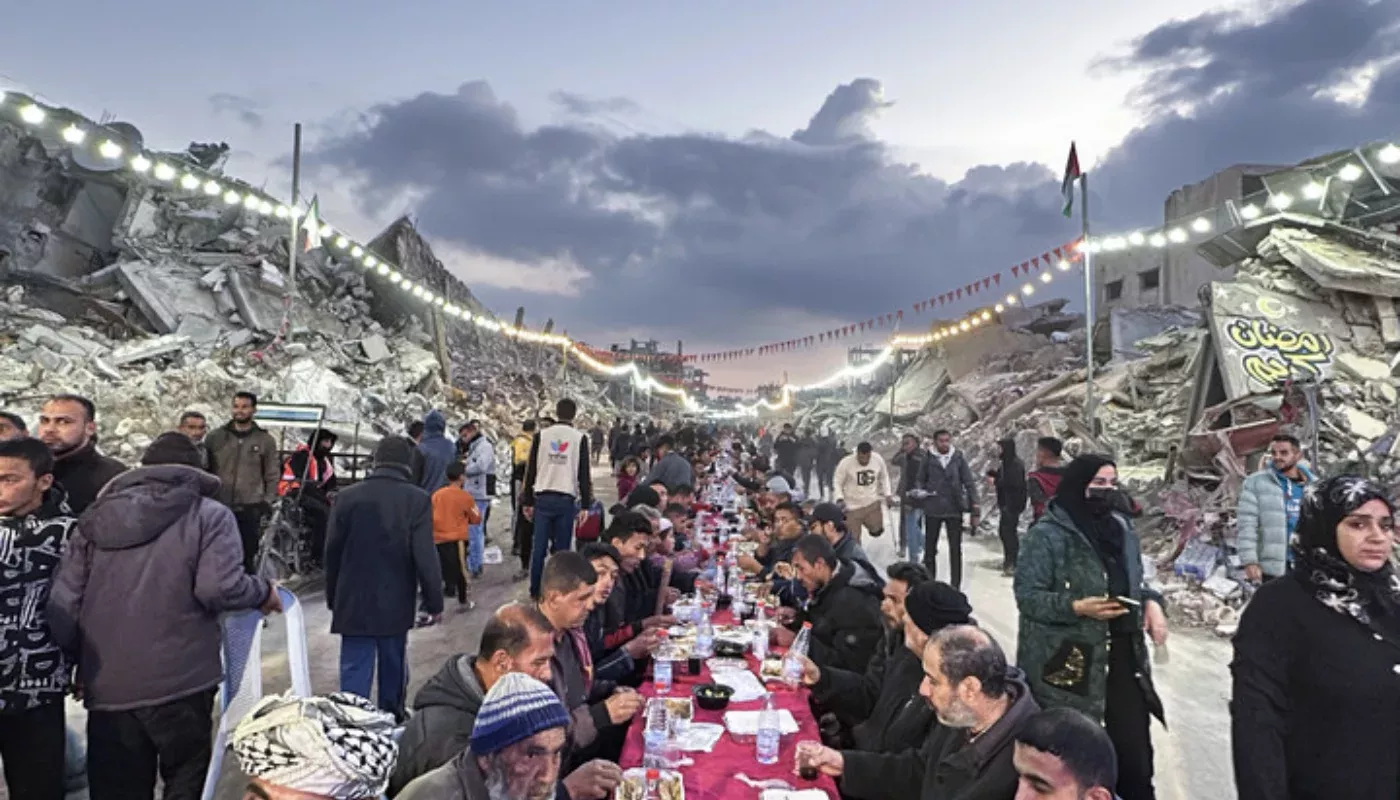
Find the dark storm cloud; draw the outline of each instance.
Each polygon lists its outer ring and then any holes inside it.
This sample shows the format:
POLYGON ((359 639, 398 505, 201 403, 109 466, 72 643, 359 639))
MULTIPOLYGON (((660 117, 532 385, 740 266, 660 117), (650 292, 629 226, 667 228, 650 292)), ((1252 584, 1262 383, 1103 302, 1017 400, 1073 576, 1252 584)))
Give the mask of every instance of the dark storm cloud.
POLYGON ((208 103, 216 115, 231 115, 251 129, 261 129, 265 122, 262 112, 265 106, 254 99, 232 93, 216 93, 208 97, 208 103))
MULTIPOLYGON (((465 84, 452 94, 427 93, 372 108, 359 125, 308 154, 306 163, 339 172, 363 183, 365 211, 380 213, 385 200, 412 189, 421 226, 428 236, 527 263, 570 258, 590 274, 581 299, 486 289, 487 300, 562 319, 577 332, 630 325, 668 340, 683 332, 715 341, 751 342, 779 335, 774 320, 801 313, 851 320, 898 308, 1039 253, 1072 237, 1077 226, 1059 216, 1058 165, 979 165, 951 185, 899 162, 870 132, 870 122, 887 105, 878 80, 862 78, 834 89, 802 129, 786 137, 760 132, 737 138, 698 134, 619 135, 585 126, 526 127, 483 81, 465 84)), ((1258 21, 1217 13, 1162 25, 1105 60, 1101 67, 1143 75, 1134 99, 1149 112, 1148 119, 1095 168, 1095 206, 1101 223, 1127 225, 1158 219, 1166 193, 1233 163, 1286 163, 1400 131, 1400 71, 1376 61, 1396 51, 1400 12, 1393 1, 1306 0, 1258 21), (1349 108, 1325 92, 1370 64, 1379 70, 1369 102, 1349 108)), ((611 103, 560 93, 553 99, 572 113, 622 111, 611 103)))

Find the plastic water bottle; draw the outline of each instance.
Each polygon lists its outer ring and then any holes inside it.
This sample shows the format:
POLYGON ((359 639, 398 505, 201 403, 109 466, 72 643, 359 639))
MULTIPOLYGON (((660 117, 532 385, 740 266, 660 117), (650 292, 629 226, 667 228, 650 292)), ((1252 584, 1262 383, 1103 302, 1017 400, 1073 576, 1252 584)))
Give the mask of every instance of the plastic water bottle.
POLYGON ((805 622, 784 657, 782 667, 782 677, 785 684, 792 689, 800 685, 804 667, 804 659, 808 653, 812 627, 810 622, 805 622))
POLYGON ((696 657, 703 659, 709 658, 713 654, 714 630, 709 611, 702 607, 700 621, 697 626, 694 651, 696 657))
POLYGON ((654 684, 658 695, 668 695, 672 686, 673 670, 670 647, 667 632, 663 630, 658 632, 658 642, 652 655, 654 667, 654 684))
POLYGON ((755 628, 753 633, 752 646, 752 651, 755 658, 761 663, 766 659, 768 646, 769 632, 766 626, 755 628))
POLYGON ((756 758, 759 764, 770 765, 778 762, 781 737, 781 732, 778 713, 771 693, 766 693, 764 707, 760 714, 756 739, 756 758))
POLYGON ((644 732, 644 767, 654 769, 663 769, 667 767, 665 752, 668 733, 664 703, 651 703, 647 710, 644 732))

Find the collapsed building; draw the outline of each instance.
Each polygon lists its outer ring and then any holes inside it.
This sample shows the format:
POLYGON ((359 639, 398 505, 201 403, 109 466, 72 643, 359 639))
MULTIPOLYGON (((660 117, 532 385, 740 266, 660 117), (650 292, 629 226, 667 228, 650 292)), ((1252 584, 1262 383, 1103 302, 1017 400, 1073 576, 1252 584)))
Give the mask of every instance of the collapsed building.
MULTIPOLYGON (((396 268, 375 270, 324 247, 296 253, 293 272, 290 222, 256 206, 257 189, 217 171, 225 146, 192 144, 186 152, 153 154, 159 164, 219 176, 219 193, 158 179, 87 151, 56 125, 29 125, 8 101, 0 105, 0 406, 31 419, 45 396, 61 392, 81 393, 95 401, 103 450, 132 461, 157 434, 173 428, 183 410, 200 411, 218 425, 234 391, 253 391, 266 402, 323 406, 326 425, 362 451, 436 407, 460 423, 475 417, 503 449, 522 419, 546 412, 560 396, 575 397, 586 419, 609 420, 620 411, 605 395, 606 385, 556 346, 536 344, 443 315, 441 306, 461 308, 481 319, 493 319, 464 283, 449 273, 406 217, 393 223, 364 249, 396 268), (399 274, 438 293, 436 307, 400 288, 399 274)), ((118 123, 103 129, 139 143, 139 133, 118 123)))
POLYGON ((1262 193, 1225 204, 1211 223, 1217 233, 1196 249, 1222 272, 1198 291, 1199 305, 1120 307, 1095 320, 1094 410, 1086 415, 1085 328, 1057 303, 1015 310, 965 335, 923 348, 891 385, 855 396, 824 397, 797 410, 799 425, 831 427, 849 442, 862 437, 889 453, 906 430, 926 437, 948 428, 978 471, 995 465, 998 439, 1011 435, 1028 463, 1040 435, 1065 439, 1068 453, 1103 452, 1116 455, 1121 480, 1148 510, 1137 524, 1179 619, 1229 632, 1252 588, 1243 583, 1233 549, 1235 512, 1241 481, 1260 464, 1272 436, 1286 432, 1301 440, 1308 460, 1320 474, 1364 474, 1392 487, 1400 477, 1400 328, 1395 300, 1400 299, 1400 149, 1383 144, 1262 173, 1262 193))

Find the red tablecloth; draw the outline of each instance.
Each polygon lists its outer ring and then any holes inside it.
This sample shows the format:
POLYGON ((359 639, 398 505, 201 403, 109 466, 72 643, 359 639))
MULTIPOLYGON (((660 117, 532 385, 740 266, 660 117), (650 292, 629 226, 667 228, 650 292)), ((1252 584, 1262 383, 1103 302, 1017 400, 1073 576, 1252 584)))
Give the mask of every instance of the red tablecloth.
MULTIPOLYGON (((833 799, 840 797, 834 780, 824 774, 814 781, 805 781, 794 773, 796 744, 801 741, 820 741, 818 726, 808 703, 808 692, 804 687, 793 691, 777 681, 766 684, 773 693, 777 707, 789 710, 799 726, 798 733, 782 737, 778 762, 772 765, 760 765, 756 759, 756 746, 754 740, 737 741, 726 731, 710 753, 698 752, 681 754, 695 761, 695 765, 681 768, 687 800, 756 800, 760 791, 732 777, 741 772, 756 780, 775 778, 782 779, 797 789, 821 788, 833 799)), ((645 751, 643 735, 645 720, 640 714, 630 727, 619 763, 624 768, 641 766, 645 751)), ((673 684, 669 697, 690 697, 694 685, 711 682, 708 667, 702 665, 700 676, 687 675, 686 662, 677 662, 674 666, 673 684)), ((723 711, 708 711, 694 707, 694 721, 723 724, 723 711)), ((726 710, 758 710, 762 708, 762 700, 730 704, 726 710)), ((734 624, 728 610, 715 613, 714 624, 734 624)), ((655 686, 648 680, 639 690, 648 698, 656 695, 655 686)), ((749 655, 750 666, 756 667, 757 661, 749 655)))

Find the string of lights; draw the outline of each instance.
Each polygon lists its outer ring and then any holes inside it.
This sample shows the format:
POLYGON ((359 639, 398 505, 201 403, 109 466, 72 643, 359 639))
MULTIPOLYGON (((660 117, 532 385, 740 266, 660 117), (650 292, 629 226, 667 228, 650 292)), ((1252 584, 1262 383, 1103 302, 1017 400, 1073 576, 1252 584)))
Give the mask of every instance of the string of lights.
MULTIPOLYGON (((762 409, 774 411, 790 407, 794 395, 866 376, 883 366, 898 349, 925 346, 966 334, 1036 294, 1040 287, 1068 274, 1083 250, 1094 253, 1196 245, 1219 228, 1222 214, 1229 225, 1258 223, 1312 205, 1323 209, 1337 186, 1348 186, 1369 177, 1389 195, 1390 190, 1372 162, 1385 166, 1400 164, 1400 145, 1380 143, 1357 148, 1331 158, 1296 168, 1308 178, 1295 189, 1266 188, 1238 202, 1229 201, 1219 208, 1162 225, 1081 240, 1072 254, 1022 284, 989 308, 984 307, 921 335, 893 335, 871 361, 857 366, 845 366, 815 384, 784 384, 776 401, 762 398, 751 404, 736 404, 734 412, 721 412, 701 406, 684 388, 668 385, 643 372, 634 362, 607 365, 590 354, 587 347, 562 334, 545 333, 505 324, 485 314, 475 314, 403 274, 397 266, 377 257, 346 232, 311 216, 300 225, 344 258, 388 279, 390 283, 451 319, 524 342, 558 347, 601 376, 626 377, 639 389, 676 399, 686 411, 751 415, 762 409)), ((221 199, 224 204, 257 215, 290 221, 304 218, 305 212, 264 192, 176 157, 158 154, 133 145, 122 132, 66 109, 48 105, 22 93, 0 92, 0 114, 11 114, 28 127, 53 130, 71 147, 89 147, 102 159, 156 184, 221 199)))

